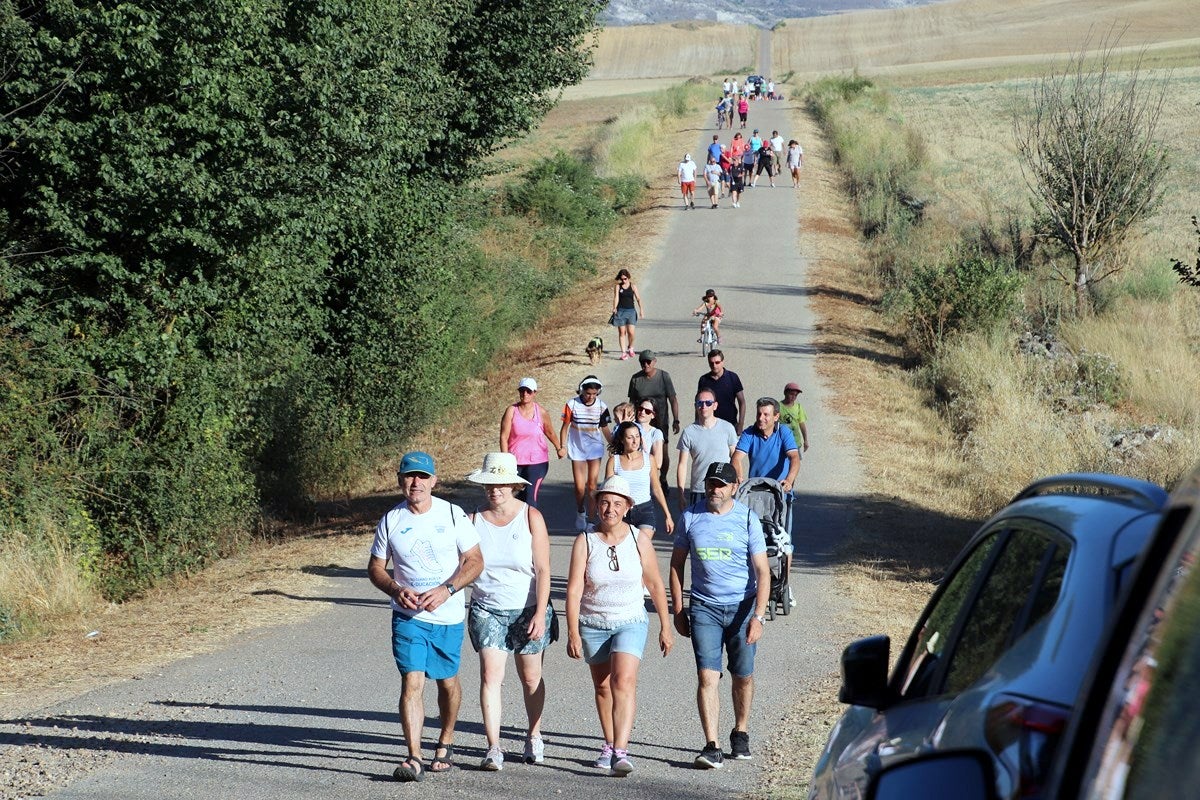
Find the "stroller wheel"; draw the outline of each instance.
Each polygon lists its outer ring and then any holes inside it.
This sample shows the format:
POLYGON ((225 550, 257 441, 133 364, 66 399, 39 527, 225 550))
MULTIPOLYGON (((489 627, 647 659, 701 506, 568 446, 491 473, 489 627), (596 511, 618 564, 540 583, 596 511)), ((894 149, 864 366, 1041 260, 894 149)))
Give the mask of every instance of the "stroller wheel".
POLYGON ((773 621, 776 616, 776 602, 773 598, 768 601, 767 616, 768 621, 773 621))

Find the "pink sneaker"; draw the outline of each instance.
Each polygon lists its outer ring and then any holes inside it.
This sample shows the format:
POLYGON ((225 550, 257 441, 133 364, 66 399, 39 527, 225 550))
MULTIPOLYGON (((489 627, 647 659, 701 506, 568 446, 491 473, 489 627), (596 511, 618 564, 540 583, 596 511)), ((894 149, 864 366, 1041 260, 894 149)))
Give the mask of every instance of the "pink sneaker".
POLYGON ((620 360, 626 360, 630 358, 631 357, 629 352, 625 350, 620 357, 620 360))

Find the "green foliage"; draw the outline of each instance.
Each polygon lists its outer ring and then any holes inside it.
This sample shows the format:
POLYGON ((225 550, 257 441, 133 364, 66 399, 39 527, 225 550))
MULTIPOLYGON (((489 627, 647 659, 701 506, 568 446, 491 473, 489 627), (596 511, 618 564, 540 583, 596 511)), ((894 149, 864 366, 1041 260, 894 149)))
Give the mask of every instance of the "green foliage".
MULTIPOLYGON (((1198 244, 1195 265, 1192 266, 1179 259, 1172 259, 1171 267, 1182 284, 1200 288, 1200 244, 1198 244)), ((1200 240, 1200 220, 1195 215, 1190 220, 1200 240)))
POLYGON ((1076 358, 1076 374, 1073 389, 1074 395, 1090 403, 1114 406, 1125 396, 1125 382, 1118 365, 1111 357, 1101 353, 1083 352, 1076 358))
POLYGON ((806 101, 809 108, 822 126, 826 125, 830 114, 838 106, 851 103, 867 92, 875 89, 874 83, 856 72, 850 76, 827 76, 806 87, 806 101))
POLYGON ((903 287, 900 304, 907 322, 910 335, 918 352, 927 355, 935 354, 951 334, 964 331, 987 330, 1009 320, 1014 311, 1024 281, 1010 262, 985 255, 976 251, 965 251, 950 262, 916 266, 903 287))
MULTIPOLYGON (((91 567, 109 597, 124 598, 173 570, 188 569, 239 545, 262 503, 292 509, 323 493, 344 488, 379 454, 429 420, 518 320, 508 316, 495 334, 482 333, 494 322, 463 287, 493 285, 492 265, 471 239, 480 224, 465 209, 476 199, 466 182, 483 171, 483 157, 532 126, 554 101, 556 90, 586 74, 597 2, 418 3, 377 0, 300 5, 224 0, 171 8, 153 4, 16 3, 0 0, 0 56, 6 72, 0 99, 0 436, 0 536, 38 508, 69 529, 96 530, 91 567)), ((563 276, 526 264, 523 276, 492 299, 495 308, 523 307, 557 289, 563 276)), ((612 216, 609 204, 595 202, 595 217, 612 216)))

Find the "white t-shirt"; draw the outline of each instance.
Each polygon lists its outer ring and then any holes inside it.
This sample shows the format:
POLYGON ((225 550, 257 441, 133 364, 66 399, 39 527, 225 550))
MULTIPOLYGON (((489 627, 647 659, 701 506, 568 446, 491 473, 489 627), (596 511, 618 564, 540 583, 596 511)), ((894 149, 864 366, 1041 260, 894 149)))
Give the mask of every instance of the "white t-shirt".
POLYGON ((679 178, 681 183, 686 182, 694 182, 696 177, 697 167, 696 162, 690 160, 681 162, 678 169, 679 178))
POLYGON ((718 164, 706 164, 704 174, 706 180, 710 186, 718 184, 720 180, 721 170, 718 164))
POLYGON ((784 141, 782 136, 775 136, 769 140, 773 151, 777 154, 782 152, 784 141))
MULTIPOLYGON (((474 527, 461 507, 434 497, 430 510, 422 514, 413 514, 405 500, 385 514, 378 524, 371 550, 372 557, 392 560, 394 579, 402 586, 411 587, 418 592, 424 592, 448 581, 458 567, 461 554, 480 544, 480 539, 474 527)), ((465 620, 465 593, 459 590, 434 611, 413 612, 392 601, 393 610, 407 617, 432 624, 453 625, 465 620)))

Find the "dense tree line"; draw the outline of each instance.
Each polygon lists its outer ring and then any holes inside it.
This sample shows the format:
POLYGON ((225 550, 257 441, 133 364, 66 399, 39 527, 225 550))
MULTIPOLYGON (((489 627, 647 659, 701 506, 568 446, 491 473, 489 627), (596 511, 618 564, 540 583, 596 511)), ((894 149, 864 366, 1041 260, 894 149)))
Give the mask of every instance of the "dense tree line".
MULTIPOLYGON (((288 503, 344 479, 356 466, 428 420, 480 353, 465 343, 489 323, 470 291, 490 269, 465 238, 464 219, 490 152, 530 128, 551 105, 557 88, 579 81, 586 72, 598 8, 596 0, 324 0, 211 0, 201 3, 0 0, 0 525, 3 531, 66 530, 110 596, 119 597, 229 547, 263 503, 288 503)), ((490 306, 531 299, 489 297, 490 306)), ((516 280, 513 292, 544 291, 516 280)))

